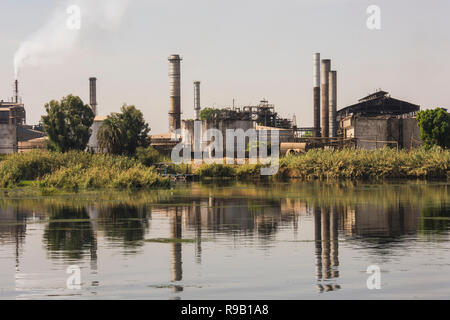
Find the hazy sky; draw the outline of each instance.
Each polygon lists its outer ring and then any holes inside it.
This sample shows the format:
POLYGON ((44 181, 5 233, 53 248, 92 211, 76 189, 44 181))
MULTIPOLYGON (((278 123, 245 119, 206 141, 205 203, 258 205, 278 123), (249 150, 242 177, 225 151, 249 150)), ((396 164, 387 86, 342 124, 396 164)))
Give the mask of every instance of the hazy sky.
MULTIPOLYGON (((88 104, 88 78, 95 75, 98 79, 99 114, 105 115, 118 110, 123 103, 133 104, 142 110, 154 133, 168 132, 168 55, 179 54, 183 57, 182 72, 182 106, 183 118, 193 118, 193 80, 202 80, 202 107, 231 105, 234 97, 238 105, 257 104, 263 97, 275 104, 278 112, 286 118, 296 114, 298 126, 312 126, 312 53, 321 52, 323 58, 332 58, 332 69, 338 70, 338 108, 355 103, 361 97, 379 88, 390 92, 393 97, 419 104, 424 108, 440 106, 450 107, 450 18, 450 0, 421 1, 401 0, 226 0, 131 0, 120 24, 111 29, 83 21, 78 41, 74 43, 69 54, 61 58, 57 64, 48 63, 23 68, 20 75, 21 94, 27 109, 27 123, 36 124, 44 112, 44 103, 71 93, 81 96, 88 104), (371 31, 365 26, 368 15, 365 11, 369 5, 378 5, 381 9, 381 31, 371 31)), ((14 54, 24 40, 47 23, 62 2, 58 0, 1 0, 0 5, 2 16, 0 23, 0 99, 11 98, 14 74, 13 63, 14 54)), ((74 0, 66 4, 76 4, 80 0, 74 0)), ((67 15, 64 6, 60 14, 67 15)))

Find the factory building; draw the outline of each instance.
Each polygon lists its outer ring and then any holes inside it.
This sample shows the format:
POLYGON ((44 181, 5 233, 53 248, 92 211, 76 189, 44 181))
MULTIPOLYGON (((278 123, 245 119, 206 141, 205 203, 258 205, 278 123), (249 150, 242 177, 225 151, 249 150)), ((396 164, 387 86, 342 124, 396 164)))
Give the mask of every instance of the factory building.
POLYGON ((23 124, 25 121, 25 110, 24 105, 18 102, 18 99, 12 99, 11 103, 2 101, 0 103, 0 154, 8 154, 12 153, 17 152, 18 148, 17 132, 17 128, 19 124, 23 124))
MULTIPOLYGON (((227 152, 227 130, 233 130, 235 131, 240 129, 246 132, 253 128, 261 139, 262 136, 269 144, 271 140, 271 133, 277 130, 281 143, 294 141, 294 133, 292 120, 281 118, 275 111, 275 105, 269 104, 267 100, 262 100, 259 105, 254 106, 234 107, 211 109, 211 113, 208 119, 202 119, 197 140, 195 134, 195 120, 186 120, 182 121, 182 128, 184 133, 183 140, 191 142, 191 148, 197 150, 193 145, 198 142, 201 150, 205 150, 207 146, 214 142, 214 137, 203 139, 206 132, 211 129, 215 129, 219 131, 223 138, 223 148, 224 156, 227 152)), ((237 153, 238 143, 236 138, 233 143, 235 155, 237 153)), ((246 136, 245 146, 248 146, 251 137, 246 136)))
POLYGON ((94 122, 91 128, 92 132, 89 140, 87 148, 89 152, 97 153, 101 152, 98 141, 97 136, 99 130, 103 124, 103 123, 106 119, 106 117, 104 116, 97 116, 94 118, 94 122))
POLYGON ((276 130, 280 138, 280 155, 302 152, 312 148, 338 148, 349 147, 369 149, 381 148, 387 146, 400 149, 405 148, 410 149, 421 145, 420 132, 415 115, 420 110, 419 106, 390 97, 387 92, 379 91, 359 100, 357 104, 338 110, 338 72, 332 69, 332 59, 321 59, 321 53, 313 53, 313 127, 309 128, 297 127, 296 121, 280 117, 276 111, 274 106, 264 99, 257 106, 232 107, 210 108, 206 118, 201 119, 200 81, 194 81, 194 120, 181 120, 182 111, 181 104, 181 56, 176 54, 169 57, 169 78, 170 82, 169 107, 169 132, 152 136, 152 146, 167 155, 182 140, 194 150, 205 150, 215 139, 202 136, 210 129, 216 129, 222 134, 224 155, 227 153, 226 131, 240 129, 244 131, 251 129, 267 131, 267 139, 276 130), (200 129, 198 134, 195 128, 200 129))
POLYGON ((19 83, 17 79, 14 82, 13 96, 8 102, 4 101, 0 101, 0 154, 8 154, 22 151, 28 141, 44 137, 45 133, 38 127, 26 125, 26 112, 25 107, 19 96, 19 83))
POLYGON ((411 149, 421 146, 420 131, 415 114, 420 110, 420 106, 390 97, 387 91, 380 91, 360 99, 358 103, 347 107, 337 112, 337 120, 339 124, 339 135, 344 139, 353 139, 355 147, 371 150, 388 146, 400 149, 411 149))
POLYGON ((16 125, 10 124, 6 124, 2 123, 1 125, 0 123, 0 154, 9 154, 17 152, 18 148, 17 135, 16 125))

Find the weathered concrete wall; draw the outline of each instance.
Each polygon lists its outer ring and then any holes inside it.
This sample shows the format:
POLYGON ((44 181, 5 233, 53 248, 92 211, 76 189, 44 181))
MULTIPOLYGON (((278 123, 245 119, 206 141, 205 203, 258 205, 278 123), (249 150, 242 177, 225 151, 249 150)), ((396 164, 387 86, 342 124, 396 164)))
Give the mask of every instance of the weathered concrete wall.
POLYGON ((386 144, 377 141, 389 141, 388 137, 391 130, 391 125, 387 119, 369 118, 357 117, 353 119, 354 136, 357 140, 357 147, 359 148, 371 150, 384 147, 386 144))
MULTIPOLYGON (((359 148, 371 150, 388 146, 393 147, 397 147, 401 149, 407 149, 419 147, 421 145, 420 136, 420 131, 415 118, 405 118, 405 119, 393 117, 353 117, 351 120, 351 124, 347 129, 347 138, 357 138, 357 147, 359 148)), ((344 124, 349 125, 348 120, 344 124)))
MULTIPOLYGON (((238 120, 223 120, 219 121, 201 121, 201 137, 202 137, 200 142, 201 150, 205 150, 214 140, 213 138, 209 139, 205 139, 205 133, 211 129, 215 129, 221 132, 223 139, 223 145, 224 155, 226 154, 227 148, 226 149, 227 141, 227 130, 234 130, 241 129, 245 132, 250 129, 254 128, 254 121, 238 120)), ((182 128, 186 133, 189 137, 192 144, 194 144, 194 121, 182 121, 182 128)), ((234 146, 236 152, 237 142, 235 141, 234 146)), ((249 140, 247 137, 245 144, 247 145, 249 140)))
POLYGON ((403 148, 408 149, 416 148, 421 146, 423 144, 422 143, 420 135, 420 129, 418 125, 418 122, 416 118, 409 118, 405 119, 402 119, 403 123, 403 148))
POLYGON ((17 132, 16 125, 4 124, 0 124, 0 153, 3 154, 10 154, 16 152, 17 152, 17 132))

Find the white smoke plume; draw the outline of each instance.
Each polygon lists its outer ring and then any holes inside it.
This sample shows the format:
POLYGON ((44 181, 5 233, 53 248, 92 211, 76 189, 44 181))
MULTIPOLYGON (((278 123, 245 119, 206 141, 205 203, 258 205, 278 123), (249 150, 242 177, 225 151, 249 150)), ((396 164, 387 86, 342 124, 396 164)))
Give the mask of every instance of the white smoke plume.
POLYGON ((30 66, 38 66, 58 63, 62 63, 65 57, 76 45, 81 35, 82 31, 95 26, 110 30, 118 27, 127 8, 131 0, 69 0, 64 5, 58 6, 45 24, 28 38, 22 42, 14 57, 14 61, 15 79, 17 79, 20 71, 23 67, 30 66), (68 21, 69 17, 68 8, 75 5, 81 9, 81 30, 68 28, 68 21))

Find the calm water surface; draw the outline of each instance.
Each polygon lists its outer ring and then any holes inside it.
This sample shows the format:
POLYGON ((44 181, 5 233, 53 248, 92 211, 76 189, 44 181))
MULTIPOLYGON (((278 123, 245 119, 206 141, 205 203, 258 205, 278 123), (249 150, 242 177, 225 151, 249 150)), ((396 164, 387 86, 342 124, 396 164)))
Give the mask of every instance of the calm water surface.
POLYGON ((310 183, 268 184, 204 184, 180 185, 171 190, 133 193, 101 192, 54 196, 43 196, 17 192, 0 194, 0 299, 293 299, 365 299, 450 298, 450 183, 399 182, 386 184, 340 184, 310 183), (82 283, 80 290, 69 290, 66 284, 68 266, 80 266, 82 283), (367 289, 367 267, 377 265, 381 270, 381 290, 367 289))

